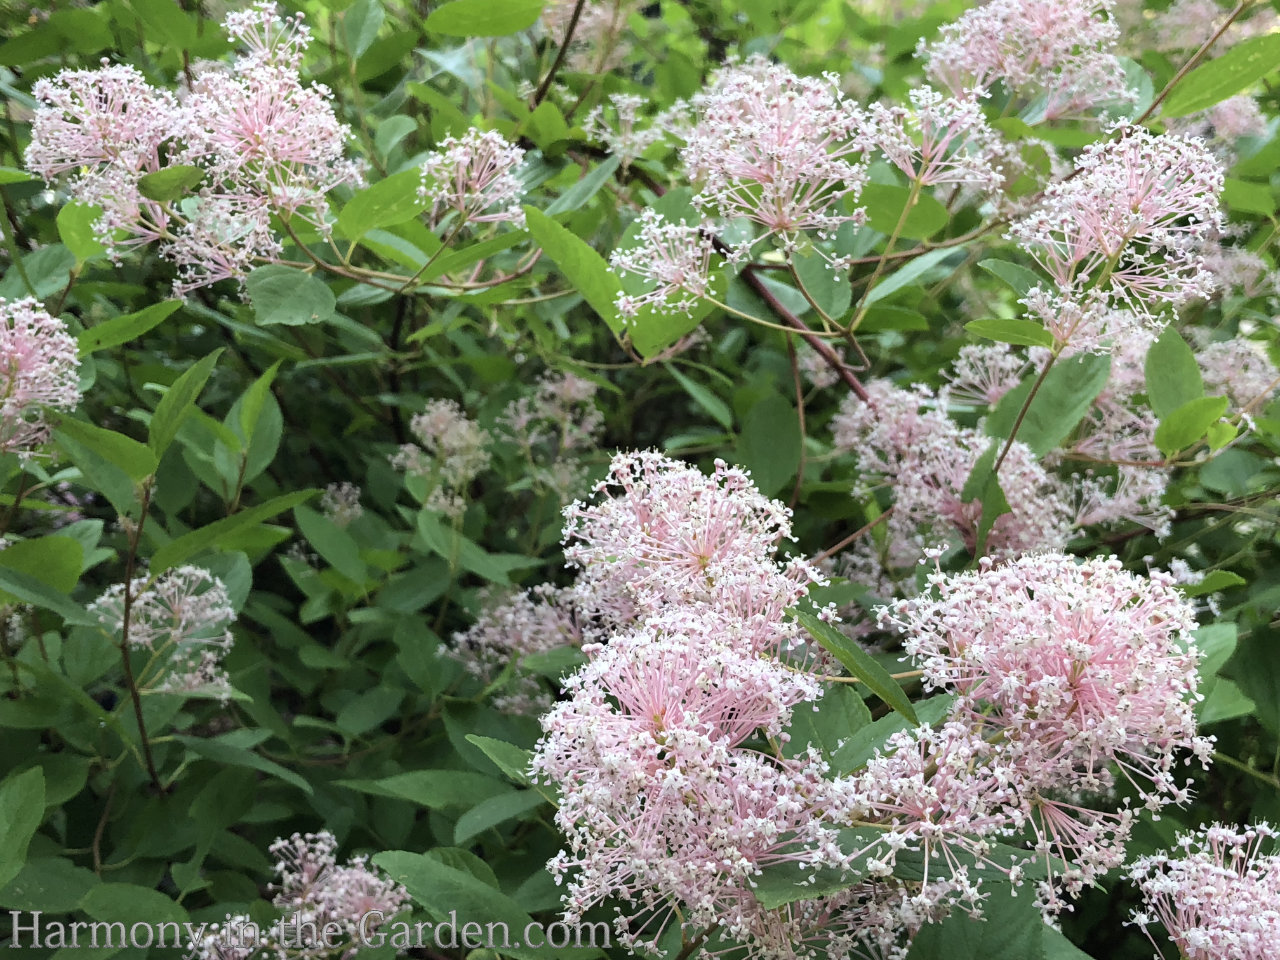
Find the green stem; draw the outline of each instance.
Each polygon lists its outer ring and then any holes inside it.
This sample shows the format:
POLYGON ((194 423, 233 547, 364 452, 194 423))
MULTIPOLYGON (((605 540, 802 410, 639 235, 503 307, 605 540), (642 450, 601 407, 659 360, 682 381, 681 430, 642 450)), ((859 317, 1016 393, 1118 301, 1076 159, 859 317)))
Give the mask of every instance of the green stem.
POLYGON ((912 181, 909 195, 898 221, 888 239, 884 250, 878 260, 861 299, 856 314, 846 329, 848 334, 852 335, 863 320, 870 306, 870 295, 881 275, 911 211, 918 201, 922 187, 921 179, 917 178, 912 181))

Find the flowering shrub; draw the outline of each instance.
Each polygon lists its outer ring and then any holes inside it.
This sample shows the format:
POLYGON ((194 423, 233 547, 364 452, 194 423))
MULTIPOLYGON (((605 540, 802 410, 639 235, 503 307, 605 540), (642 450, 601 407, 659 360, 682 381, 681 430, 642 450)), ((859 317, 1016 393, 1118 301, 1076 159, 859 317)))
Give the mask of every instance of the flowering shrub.
POLYGON ((10 944, 50 954, 86 946, 222 960, 599 957, 903 960, 1259 960, 1280 955, 1280 630, 1280 272, 1276 269, 1280 5, 1259 0, 805 0, 638 4, 629 0, 119 0, 51 5, 14 0, 3 8, 0 252, 0 903, 10 944))

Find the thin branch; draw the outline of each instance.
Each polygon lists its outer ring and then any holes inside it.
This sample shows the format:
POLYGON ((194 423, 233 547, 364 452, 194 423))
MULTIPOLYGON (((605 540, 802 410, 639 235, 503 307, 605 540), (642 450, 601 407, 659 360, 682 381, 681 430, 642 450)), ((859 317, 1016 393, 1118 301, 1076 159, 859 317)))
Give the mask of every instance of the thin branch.
POLYGON ((1216 32, 1203 43, 1180 68, 1141 115, 1132 122, 1133 127, 1141 124, 1151 117, 1179 83, 1204 57, 1210 49, 1225 33, 1228 29, 1253 2, 1253 0, 1241 0, 1229 14, 1226 19, 1216 32))
POLYGON ((536 109, 544 100, 557 73, 565 60, 572 38, 580 19, 581 14, 585 5, 585 0, 577 0, 570 17, 563 40, 560 45, 553 63, 534 94, 532 106, 536 109))

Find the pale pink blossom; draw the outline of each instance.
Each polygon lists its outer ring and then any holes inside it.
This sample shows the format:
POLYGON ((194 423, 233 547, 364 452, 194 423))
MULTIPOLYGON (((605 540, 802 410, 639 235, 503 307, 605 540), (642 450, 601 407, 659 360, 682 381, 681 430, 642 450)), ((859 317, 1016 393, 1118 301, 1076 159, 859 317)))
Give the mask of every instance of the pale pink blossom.
POLYGON ((1226 395, 1235 410, 1251 409, 1256 410, 1267 402, 1280 386, 1280 370, 1267 354, 1264 342, 1238 336, 1229 340, 1212 342, 1200 349, 1197 353, 1207 395, 1226 395))
POLYGON ((459 517, 465 509, 467 485, 490 464, 491 455, 489 451, 490 435, 475 421, 467 417, 455 400, 437 398, 428 401, 423 412, 412 417, 410 428, 419 443, 403 445, 390 459, 392 466, 414 476, 424 478, 428 485, 427 505, 449 516, 459 517))
POLYGON ((552 697, 538 677, 520 668, 523 657, 567 646, 581 647, 585 637, 597 635, 598 631, 578 613, 574 589, 541 584, 529 590, 490 600, 470 629, 454 634, 451 646, 442 649, 446 655, 462 663, 468 674, 489 684, 510 667, 513 678, 493 700, 494 708, 507 712, 537 715, 551 709, 552 697))
POLYGON ((774 654, 788 645, 789 629, 780 623, 782 611, 796 602, 820 575, 800 561, 780 565, 775 558, 779 546, 791 537, 791 512, 783 504, 760 495, 745 472, 717 460, 712 476, 651 451, 615 456, 608 475, 595 489, 603 496, 594 505, 576 502, 565 509, 565 556, 568 566, 578 569, 578 588, 583 608, 590 614, 622 622, 677 606, 709 605, 736 610, 740 620, 757 620, 763 632, 752 643, 774 654))
POLYGON ((1049 186, 1038 207, 1014 223, 1009 234, 1049 272, 1065 299, 1094 288, 1134 311, 1155 315, 1164 303, 1175 304, 1209 295, 1215 285, 1197 250, 1205 238, 1219 231, 1223 223, 1219 203, 1224 177, 1222 167, 1201 141, 1129 128, 1120 130, 1118 138, 1091 144, 1077 160, 1078 174, 1049 186))
POLYGON ((23 156, 27 168, 50 182, 63 178, 74 200, 101 208, 102 213, 94 225, 95 237, 116 257, 118 247, 144 244, 166 235, 170 215, 159 204, 142 196, 139 183, 143 176, 159 171, 164 163, 162 153, 171 148, 184 129, 186 116, 171 92, 154 89, 136 69, 128 65, 111 65, 105 59, 100 69, 63 71, 52 79, 40 79, 31 90, 39 104, 32 122, 31 142, 23 156))
POLYGON ((525 191, 519 175, 525 152, 494 131, 482 131, 472 127, 460 137, 447 136, 421 165, 420 195, 430 203, 429 220, 436 227, 450 214, 456 215, 456 220, 449 225, 456 230, 466 223, 511 222, 523 225, 524 215, 519 202, 525 191))
POLYGON ((322 236, 330 231, 327 193, 338 186, 362 184, 362 164, 345 158, 349 129, 335 118, 330 90, 320 84, 304 85, 298 73, 310 35, 300 16, 282 17, 276 4, 267 0, 227 16, 226 31, 246 51, 230 64, 195 63, 181 97, 152 87, 131 67, 105 65, 98 71, 67 71, 34 87, 40 101, 25 162, 48 179, 63 177, 73 198, 102 208, 94 233, 114 257, 119 247, 159 241, 161 254, 177 264, 179 294, 225 278, 242 279, 254 265, 279 260, 284 246, 275 222, 297 220, 322 236), (181 202, 158 202, 145 197, 141 178, 179 166, 198 166, 202 179, 181 202))
POLYGON ((922 40, 916 54, 925 61, 928 76, 958 96, 983 96, 998 82, 1019 99, 1037 104, 1039 114, 1048 119, 1085 115, 1099 107, 1123 105, 1131 101, 1124 68, 1114 51, 1121 32, 1111 17, 1112 0, 992 0, 968 11, 958 20, 943 27, 938 38, 930 43, 922 40))
MULTIPOLYGON (((975 429, 960 426, 939 408, 931 392, 918 384, 908 391, 882 380, 868 383, 869 403, 847 398, 831 424, 836 449, 856 453, 864 489, 877 482, 891 485, 895 510, 885 524, 887 535, 884 548, 875 548, 865 539, 856 550, 875 550, 887 569, 912 568, 924 554, 925 547, 955 541, 972 551, 978 544, 983 506, 979 499, 965 500, 962 493, 975 465, 993 440, 975 429)), ((1071 513, 1065 485, 1041 466, 1025 444, 1014 441, 1002 465, 999 480, 1012 511, 997 517, 987 537, 987 550, 1000 558, 1034 550, 1061 549, 1069 538, 1071 513)))
MULTIPOLYGON (((1004 772, 998 779, 1017 793, 1017 805, 1042 854, 1063 857, 1071 866, 1057 881, 1070 893, 1120 863, 1132 816, 1125 805, 1116 814, 1093 809, 1076 798, 1110 791, 1125 781, 1151 811, 1189 799, 1189 781, 1179 781, 1174 770, 1187 751, 1207 763, 1213 743, 1196 735, 1195 706, 1199 654, 1189 638, 1196 618, 1171 577, 1154 572, 1148 579, 1126 572, 1115 557, 1078 561, 1060 554, 1029 555, 999 565, 985 559, 976 573, 930 575, 931 594, 896 603, 882 612, 882 622, 903 631, 905 649, 922 668, 926 686, 958 694, 952 718, 971 724, 994 749, 993 756, 1004 772)), ((1052 891, 1041 892, 1052 905, 1052 891)))
POLYGON ((945 97, 931 87, 923 86, 910 90, 911 108, 876 103, 870 108, 871 138, 875 146, 910 179, 925 186, 942 185, 965 186, 989 193, 998 189, 1003 181, 999 169, 1003 145, 999 136, 988 124, 979 101, 973 97, 945 97))
POLYGON ((611 266, 623 277, 633 274, 655 285, 642 294, 619 293, 615 304, 624 318, 634 318, 642 308, 651 307, 661 312, 691 314, 699 299, 707 295, 711 284, 710 269, 714 244, 711 235, 699 226, 667 221, 655 210, 646 207, 639 217, 640 226, 634 247, 615 250, 610 257, 611 266))
POLYGON ((363 508, 360 503, 361 492, 359 487, 349 482, 329 483, 322 496, 320 503, 324 515, 340 528, 344 528, 363 515, 363 508))
POLYGON ((660 117, 644 125, 639 124, 640 111, 649 101, 635 94, 611 94, 607 100, 608 107, 598 106, 589 113, 584 128, 593 139, 603 144, 613 154, 621 158, 624 169, 652 145, 662 141, 669 133, 660 117))
POLYGON ((1149 929, 1155 923, 1161 924, 1182 960, 1272 960, 1280 943, 1280 857, 1273 852, 1277 831, 1264 821, 1248 827, 1236 827, 1214 823, 1193 833, 1180 834, 1174 852, 1140 857, 1130 867, 1129 876, 1142 893, 1147 907, 1134 912, 1132 922, 1143 929, 1164 958, 1149 929))
MULTIPOLYGON (((154 579, 144 576, 129 582, 130 604, 128 620, 128 642, 131 647, 149 649, 153 654, 151 670, 139 677, 139 682, 168 692, 210 692, 226 700, 231 692, 229 677, 220 663, 234 641, 228 625, 237 617, 224 582, 203 568, 187 565, 166 571, 154 579)), ((124 635, 126 585, 114 584, 88 607, 103 627, 116 638, 124 635)))
MULTIPOLYGON (((844 207, 856 199, 866 179, 866 116, 843 95, 833 77, 802 77, 757 55, 742 63, 731 63, 716 73, 707 89, 692 99, 694 120, 687 131, 681 158, 687 172, 699 189, 693 203, 711 216, 728 219, 744 217, 790 248, 804 231, 817 231, 820 236, 830 235, 842 222, 861 222, 861 212, 847 213, 844 207)), ((734 253, 745 257, 753 241, 748 240, 734 253)))
POLYGON ((0 450, 27 458, 48 439, 50 431, 47 415, 51 412, 71 412, 79 403, 79 360, 76 342, 63 322, 47 313, 36 299, 25 298, 17 301, 0 301, 0 450))
POLYGON ((1027 359, 1019 355, 1006 344, 971 344, 960 348, 956 358, 944 373, 948 383, 942 402, 944 406, 952 400, 957 400, 984 408, 993 406, 1007 393, 1019 384, 1029 371, 1030 365, 1027 359))

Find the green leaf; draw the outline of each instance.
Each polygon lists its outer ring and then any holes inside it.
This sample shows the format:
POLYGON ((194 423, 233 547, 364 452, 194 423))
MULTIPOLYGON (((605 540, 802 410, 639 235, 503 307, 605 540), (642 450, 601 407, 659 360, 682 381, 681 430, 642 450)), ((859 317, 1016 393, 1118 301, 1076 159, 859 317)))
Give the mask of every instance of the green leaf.
POLYGON ((593 197, 614 174, 621 162, 621 156, 615 155, 610 157, 580 178, 576 183, 547 206, 543 212, 548 216, 555 216, 577 210, 593 197))
POLYGON ((910 210, 903 219, 903 212, 912 193, 908 188, 890 184, 868 183, 863 187, 858 203, 866 207, 867 223, 874 229, 885 234, 892 234, 896 229, 900 237, 919 239, 927 238, 946 226, 951 218, 945 207, 931 195, 923 192, 918 193, 910 210))
POLYGON ((785 398, 777 394, 768 394, 753 405, 744 416, 736 452, 739 463, 750 471, 755 484, 764 496, 774 496, 795 476, 802 458, 802 439, 795 410, 785 398))
POLYGON ((531 564, 529 558, 518 555, 489 553, 451 527, 444 527, 437 516, 429 509, 419 512, 417 528, 426 547, 449 562, 451 568, 462 568, 494 583, 505 584, 509 582, 508 571, 531 564))
POLYGON ((1199 365, 1189 345, 1173 327, 1169 325, 1149 349, 1145 362, 1146 385, 1149 402, 1157 417, 1163 419, 1183 405, 1204 396, 1204 388, 1199 365))
POLYGON ((224 349, 219 348, 203 358, 177 378, 161 398, 151 419, 149 429, 148 444, 157 457, 162 456, 172 442, 182 424, 195 407, 195 403, 224 349))
POLYGON ((324 322, 335 315, 336 298, 326 283, 317 277, 298 269, 277 264, 272 264, 254 269, 246 279, 246 287, 259 325, 301 325, 324 322))
POLYGON ((190 532, 161 546, 151 558, 151 572, 155 574, 182 563, 202 551, 216 546, 219 542, 288 510, 310 499, 317 491, 309 488, 277 497, 264 503, 232 515, 190 532))
POLYGON ((44 817, 45 803, 45 788, 43 772, 38 766, 10 776, 0 785, 0 886, 6 885, 17 876, 25 864, 28 845, 44 817))
MULTIPOLYGON (((107 946, 129 946, 122 935, 126 928, 130 928, 142 917, 151 925, 171 922, 181 924, 189 918, 187 912, 170 897, 152 888, 126 883, 102 883, 91 888, 80 901, 80 908, 93 919, 110 923, 116 936, 107 946)), ((112 933, 104 929, 103 936, 110 937, 112 933)))
POLYGON ((180 308, 183 302, 179 300, 167 300, 147 307, 139 311, 106 320, 81 332, 77 338, 79 356, 83 357, 97 351, 128 343, 157 326, 180 308))
POLYGON ((766 910, 775 910, 795 901, 816 899, 840 892, 861 882, 866 874, 857 870, 844 871, 828 867, 815 870, 808 866, 793 862, 785 862, 764 867, 751 882, 753 895, 766 910))
POLYGON ((528 772, 532 757, 531 751, 501 740, 474 734, 466 734, 466 740, 477 747, 509 778, 520 785, 529 785, 531 781, 528 772))
POLYGON ((162 46, 167 45, 179 49, 191 46, 196 40, 196 25, 193 19, 186 14, 179 5, 168 0, 129 0, 129 4, 136 13, 146 28, 146 37, 150 42, 162 46))
POLYGON ((804 288, 828 317, 838 319, 848 312, 852 299, 852 286, 846 271, 834 271, 822 256, 812 255, 794 258, 793 262, 796 273, 804 288))
POLYGON ((16 877, 0 890, 0 906, 10 909, 56 913, 68 913, 78 908, 81 899, 100 881, 90 870, 74 865, 68 860, 61 857, 39 857, 28 860, 16 877))
POLYGON ((126 436, 79 420, 68 419, 61 423, 55 435, 60 438, 70 438, 120 469, 135 483, 153 474, 158 466, 158 459, 155 453, 145 445, 126 436))
POLYGON ((1176 118, 1203 110, 1248 88, 1280 67, 1280 35, 1269 34, 1248 39, 1236 45, 1219 57, 1202 64, 1183 77, 1161 107, 1161 118, 1176 118))
POLYGON ((1213 593, 1235 587, 1247 585, 1247 581, 1242 577, 1230 571, 1220 569, 1211 571, 1199 583, 1186 585, 1181 588, 1187 597, 1196 597, 1213 593))
POLYGON ((156 202, 171 203, 188 196, 204 177, 205 172, 202 168, 192 165, 175 165, 144 175, 138 182, 139 192, 145 197, 156 202))
POLYGON ((69 599, 66 595, 53 589, 38 579, 28 574, 0 566, 0 590, 12 595, 21 601, 46 609, 62 617, 67 623, 82 625, 96 625, 97 620, 78 604, 69 599))
MULTIPOLYGON (((1036 456, 1043 456, 1057 447, 1077 426, 1106 384, 1110 373, 1110 357, 1084 354, 1057 361, 1045 377, 1017 431, 1015 439, 1027 445, 1036 456)), ((989 436, 1008 438, 1037 377, 1030 376, 1003 397, 987 420, 986 431, 989 436)))
MULTIPOLYGON (((459 930, 467 922, 479 925, 495 924, 495 930, 507 929, 513 943, 521 942, 520 937, 533 921, 519 905, 490 883, 470 871, 443 861, 446 851, 437 850, 425 855, 406 851, 387 851, 374 855, 372 862, 400 884, 435 923, 456 922, 459 930)), ((521 960, 549 957, 580 957, 588 954, 585 948, 542 948, 506 946, 499 944, 501 954, 521 960)))
POLYGON ((624 325, 615 303, 621 289, 618 279, 610 270, 604 259, 584 241, 537 209, 526 205, 525 211, 528 230, 535 241, 560 270, 571 285, 601 317, 616 336, 622 335, 624 325))
POLYGON ((1025 297, 1030 291, 1044 282, 1034 271, 1020 265, 996 259, 989 259, 978 262, 978 266, 1002 280, 1007 284, 1018 294, 1019 298, 1025 297))
POLYGON ((323 515, 305 506, 298 506, 293 511, 300 531, 317 554, 344 576, 360 585, 366 580, 367 572, 365 564, 361 559, 358 545, 350 533, 339 527, 323 515))
POLYGON ((453 36, 472 37, 505 36, 525 30, 534 25, 542 11, 544 0, 452 0, 434 9, 424 23, 425 29, 431 32, 453 36))
POLYGON ((1017 345, 1030 346, 1052 347, 1054 342, 1053 336, 1039 323, 1024 319, 989 318, 972 321, 965 324, 965 329, 973 335, 996 341, 1017 345))
POLYGON ((174 738, 184 745, 190 753, 219 765, 226 765, 253 769, 294 786, 310 796, 313 792, 311 785, 301 776, 277 763, 259 755, 249 748, 225 735, 219 738, 198 737, 178 735, 174 738))
POLYGON ((1070 942, 1061 932, 1046 925, 1042 932, 1043 942, 1044 960, 1092 960, 1091 956, 1070 942))
POLYGON ((919 720, 909 700, 899 684, 890 674, 855 642, 813 614, 798 611, 794 616, 812 637, 837 658, 852 676, 860 680, 885 703, 908 719, 913 724, 918 724, 919 720))
POLYGON ((1034 960, 1044 960, 1043 939, 1046 926, 1040 913, 1036 908, 1034 894, 1025 887, 1016 893, 1007 885, 992 881, 984 883, 983 919, 977 919, 959 909, 940 922, 925 924, 913 940, 906 960, 1034 960))
POLYGON ((664 367, 698 405, 727 430, 731 430, 733 425, 733 413, 729 406, 706 387, 694 381, 670 363, 663 363, 664 367))
MULTIPOLYGON (((26 574, 55 590, 69 596, 78 584, 84 561, 84 548, 79 541, 69 536, 57 534, 13 542, 0 553, 0 567, 26 574)), ((13 602, 7 598, 2 602, 13 602)))
POLYGON ((375 780, 338 780, 337 785, 363 793, 405 800, 432 809, 447 809, 466 808, 491 797, 513 793, 512 787, 501 780, 482 774, 464 770, 427 769, 402 773, 375 780))
POLYGON ((1228 404, 1228 397, 1202 397, 1183 404, 1162 419, 1154 434, 1154 441, 1158 449, 1167 456, 1171 457, 1202 439, 1210 427, 1219 420, 1226 411, 1228 404))
POLYGON ((59 212, 56 219, 59 236, 64 246, 71 251, 80 265, 93 258, 105 255, 107 248, 96 238, 94 224, 104 215, 101 207, 76 202, 65 205, 59 212))
POLYGON ((521 816, 548 801, 540 794, 532 789, 501 794, 482 801, 459 817, 454 829, 454 843, 460 846, 486 830, 521 816))
POLYGON ((865 295, 863 303, 870 304, 875 303, 895 293, 899 290, 913 283, 930 270, 940 265, 960 249, 960 247, 946 249, 934 250, 910 261, 886 277, 865 295))
POLYGON ((5 166, 0 166, 0 186, 10 184, 30 181, 35 179, 34 175, 24 170, 5 166))
POLYGON ((403 699, 405 691, 384 686, 378 686, 368 690, 344 704, 335 717, 336 726, 345 734, 356 737, 362 736, 378 728, 395 714, 403 699))
POLYGON ((379 0, 358 0, 343 14, 343 32, 346 48, 353 59, 359 59, 374 42, 385 18, 385 12, 379 0))
POLYGON ((425 210, 428 201, 419 195, 421 176, 419 169, 414 167, 385 178, 356 193, 343 207, 337 218, 338 233, 350 240, 359 240, 370 231, 412 220, 425 210))
POLYGON ((811 745, 819 750, 825 758, 832 758, 844 743, 859 730, 872 723, 872 716, 862 697, 852 689, 853 684, 830 684, 824 695, 817 710, 797 710, 793 715, 789 730, 790 738, 783 747, 784 756, 797 756, 811 745))
POLYGON ((1223 200, 1231 210, 1268 217, 1276 211, 1276 201, 1273 191, 1268 185, 1249 182, 1231 178, 1225 178, 1222 196, 1223 200))

